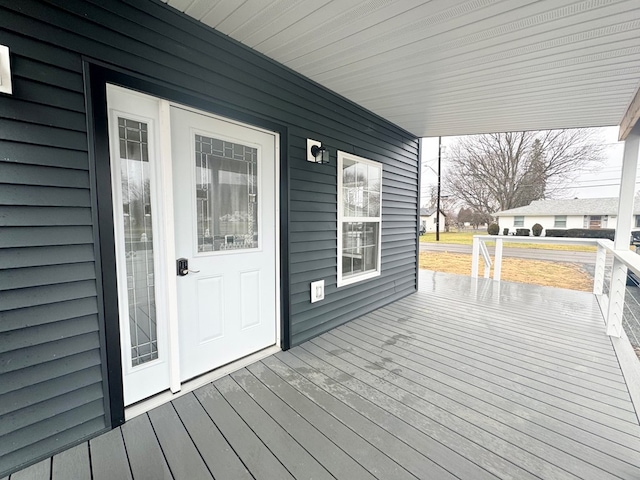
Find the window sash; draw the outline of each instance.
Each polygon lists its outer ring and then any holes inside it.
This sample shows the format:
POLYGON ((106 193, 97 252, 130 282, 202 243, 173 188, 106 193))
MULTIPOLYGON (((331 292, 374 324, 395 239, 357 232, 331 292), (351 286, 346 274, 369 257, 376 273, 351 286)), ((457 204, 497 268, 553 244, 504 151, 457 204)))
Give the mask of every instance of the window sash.
POLYGON ((554 228, 566 228, 567 220, 567 216, 565 215, 559 215, 554 217, 554 228))
POLYGON ((354 283, 380 275, 381 268, 382 192, 382 164, 338 150, 338 238, 337 267, 338 287, 354 283))
POLYGON ((524 227, 524 216, 515 216, 514 219, 514 227, 524 227))

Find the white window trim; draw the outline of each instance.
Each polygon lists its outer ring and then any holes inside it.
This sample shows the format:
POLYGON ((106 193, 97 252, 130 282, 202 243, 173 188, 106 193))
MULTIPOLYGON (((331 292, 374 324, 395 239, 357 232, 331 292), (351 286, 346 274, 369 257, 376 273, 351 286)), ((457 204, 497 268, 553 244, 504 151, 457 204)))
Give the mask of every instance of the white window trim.
POLYGON ((337 241, 337 287, 345 286, 376 277, 381 275, 381 251, 382 215, 382 186, 383 164, 378 162, 361 157, 342 151, 337 151, 337 167, 338 173, 337 178, 337 207, 338 212, 337 241), (351 160, 380 168, 380 177, 381 181, 380 190, 380 208, 379 217, 348 217, 346 221, 359 222, 379 222, 378 235, 378 242, 376 270, 367 272, 344 279, 342 273, 342 249, 343 243, 342 226, 344 221, 343 208, 343 183, 342 166, 345 159, 351 160))

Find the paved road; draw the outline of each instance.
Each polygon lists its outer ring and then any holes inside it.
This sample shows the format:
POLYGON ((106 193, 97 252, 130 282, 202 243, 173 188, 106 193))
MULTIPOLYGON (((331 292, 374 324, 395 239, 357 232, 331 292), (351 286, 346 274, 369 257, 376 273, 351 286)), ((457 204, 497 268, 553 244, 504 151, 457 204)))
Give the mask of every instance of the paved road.
MULTIPOLYGON (((529 259, 576 263, 585 264, 595 264, 595 252, 583 252, 535 249, 523 248, 513 248, 505 247, 503 250, 503 256, 508 257, 525 258, 529 259)), ((420 251, 428 251, 471 254, 473 248, 469 245, 465 245, 438 243, 420 243, 420 251)), ((490 255, 494 255, 494 247, 488 247, 490 255)))

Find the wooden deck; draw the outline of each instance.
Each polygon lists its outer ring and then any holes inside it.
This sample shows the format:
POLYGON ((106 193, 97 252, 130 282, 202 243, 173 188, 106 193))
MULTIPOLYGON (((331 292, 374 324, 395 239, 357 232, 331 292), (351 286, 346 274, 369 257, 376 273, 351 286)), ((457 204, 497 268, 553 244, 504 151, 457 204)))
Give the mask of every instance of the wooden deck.
POLYGON ((119 428, 12 475, 11 480, 36 479, 240 479, 419 479, 640 479, 640 425, 594 297, 586 293, 484 280, 424 271, 422 275, 420 292, 332 331, 291 350, 274 355, 134 419, 119 428))

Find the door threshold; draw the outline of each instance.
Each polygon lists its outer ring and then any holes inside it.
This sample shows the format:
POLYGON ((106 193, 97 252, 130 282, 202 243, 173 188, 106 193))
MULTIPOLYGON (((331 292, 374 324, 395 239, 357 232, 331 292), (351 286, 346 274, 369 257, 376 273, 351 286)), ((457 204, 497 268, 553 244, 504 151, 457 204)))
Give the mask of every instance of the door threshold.
POLYGON ((192 379, 186 382, 181 385, 181 390, 175 393, 168 390, 155 395, 125 408, 125 422, 131 419, 193 391, 220 378, 230 374, 262 359, 281 351, 279 346, 273 345, 228 364, 192 379))

